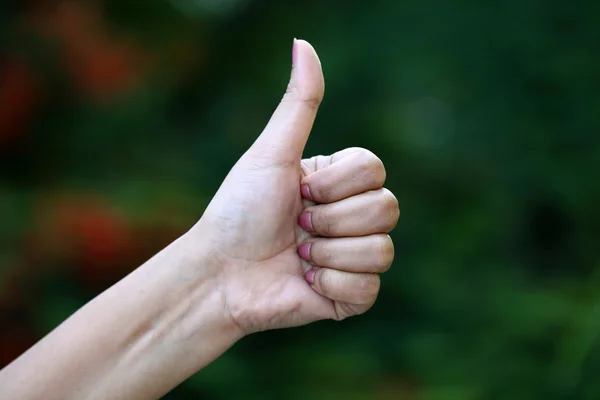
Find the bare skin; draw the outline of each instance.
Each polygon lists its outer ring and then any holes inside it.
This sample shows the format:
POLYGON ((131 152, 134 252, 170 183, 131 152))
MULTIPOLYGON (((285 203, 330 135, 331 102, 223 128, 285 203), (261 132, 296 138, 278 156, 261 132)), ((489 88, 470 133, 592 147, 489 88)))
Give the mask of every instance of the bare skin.
POLYGON ((0 372, 1 399, 152 399, 159 398, 212 361, 246 335, 260 331, 298 326, 325 319, 339 320, 366 312, 375 303, 380 287, 380 275, 392 265, 395 248, 387 234, 396 226, 399 216, 398 202, 392 193, 383 187, 387 173, 380 159, 366 149, 350 148, 331 155, 302 159, 302 154, 325 90, 320 62, 312 46, 304 41, 295 41, 292 75, 286 94, 263 132, 232 169, 198 223, 176 241, 125 278, 86 305, 18 359, 0 372))

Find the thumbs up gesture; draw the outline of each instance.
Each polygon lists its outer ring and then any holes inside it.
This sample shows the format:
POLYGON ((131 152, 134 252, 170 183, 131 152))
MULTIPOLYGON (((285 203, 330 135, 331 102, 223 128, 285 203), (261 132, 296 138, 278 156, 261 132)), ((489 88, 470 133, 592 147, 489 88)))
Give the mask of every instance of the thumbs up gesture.
POLYGON ((394 247, 388 234, 398 222, 399 214, 398 202, 392 193, 383 187, 386 175, 382 161, 368 150, 357 148, 346 149, 330 155, 302 159, 303 151, 324 93, 324 82, 320 61, 313 47, 305 41, 294 40, 291 80, 280 104, 262 133, 231 170, 193 231, 199 245, 218 264, 219 290, 227 312, 244 334, 263 330, 297 326, 323 319, 339 320, 366 312, 374 303, 380 287, 379 274, 390 268, 394 255, 394 247))
POLYGON ((394 247, 387 233, 396 226, 399 216, 398 202, 392 193, 383 188, 386 175, 382 162, 371 152, 358 148, 342 150, 331 155, 301 159, 324 91, 323 77, 319 60, 313 48, 306 41, 294 41, 292 77, 286 94, 263 132, 232 169, 197 224, 166 248, 79 310, 36 345, 0 372, 0 384, 7 399, 121 398, 159 398, 182 381, 208 364, 244 335, 263 330, 297 326, 324 319, 340 320, 367 311, 375 302, 380 286, 379 274, 390 268, 394 254, 394 247))
POLYGON ((282 101, 262 133, 231 170, 199 221, 187 232, 126 277, 88 303, 0 373, 0 386, 8 398, 158 398, 212 361, 243 336, 257 331, 297 326, 324 319, 339 320, 366 312, 375 302, 380 286, 379 274, 390 268, 395 249, 388 234, 399 221, 398 202, 392 193, 383 188, 386 174, 382 161, 368 150, 357 148, 345 149, 328 156, 301 158, 325 89, 319 57, 306 41, 294 41, 291 81, 282 101))

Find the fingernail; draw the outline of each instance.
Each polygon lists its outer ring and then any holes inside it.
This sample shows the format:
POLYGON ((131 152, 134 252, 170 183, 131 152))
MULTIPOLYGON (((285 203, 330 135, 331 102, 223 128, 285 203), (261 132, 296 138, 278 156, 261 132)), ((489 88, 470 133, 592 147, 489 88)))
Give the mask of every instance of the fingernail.
POLYGON ((292 58, 292 66, 295 66, 296 64, 298 54, 297 49, 296 42, 297 44, 297 40, 295 37, 293 41, 292 58))
POLYGON ((298 247, 298 253, 301 258, 307 261, 310 261, 310 253, 311 243, 304 243, 298 247))
POLYGON ((306 212, 302 214, 301 214, 298 221, 299 225, 306 231, 309 232, 313 232, 313 228, 311 220, 311 214, 310 212, 306 212))
POLYGON ((312 269, 305 273, 305 278, 308 283, 312 285, 314 282, 314 277, 316 273, 316 269, 312 269))
POLYGON ((302 185, 301 186, 301 194, 305 199, 312 200, 312 196, 311 195, 309 186, 305 184, 304 184, 302 185))

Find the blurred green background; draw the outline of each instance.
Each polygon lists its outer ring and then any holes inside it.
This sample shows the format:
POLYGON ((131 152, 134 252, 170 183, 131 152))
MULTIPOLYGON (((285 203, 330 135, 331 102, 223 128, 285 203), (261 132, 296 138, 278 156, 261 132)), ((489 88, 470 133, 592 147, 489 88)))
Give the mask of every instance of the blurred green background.
POLYGON ((259 134, 283 94, 290 73, 292 38, 309 39, 320 55, 326 79, 326 94, 306 154, 326 154, 350 146, 366 147, 378 154, 388 166, 388 186, 399 198, 403 216, 393 236, 398 249, 395 265, 383 278, 380 300, 368 314, 339 323, 323 322, 296 329, 262 333, 245 339, 214 363, 174 390, 166 399, 426 399, 430 400, 533 399, 600 399, 600 256, 596 247, 600 244, 600 1, 501 1, 385 0, 359 1, 205 0, 89 0, 85 1, 1 0, 0 9, 0 363, 6 365, 83 304, 129 272, 196 222, 231 166, 259 134))

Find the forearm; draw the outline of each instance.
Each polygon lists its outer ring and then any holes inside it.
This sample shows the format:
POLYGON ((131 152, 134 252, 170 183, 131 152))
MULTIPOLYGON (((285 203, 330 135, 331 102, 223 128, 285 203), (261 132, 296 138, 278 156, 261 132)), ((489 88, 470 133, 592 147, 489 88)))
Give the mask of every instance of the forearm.
POLYGON ((221 267, 215 260, 192 248, 196 245, 189 236, 183 236, 131 274, 86 305, 36 345, 0 373, 1 398, 20 399, 143 399, 158 398, 218 357, 240 338, 241 334, 226 312, 216 272, 221 267))

